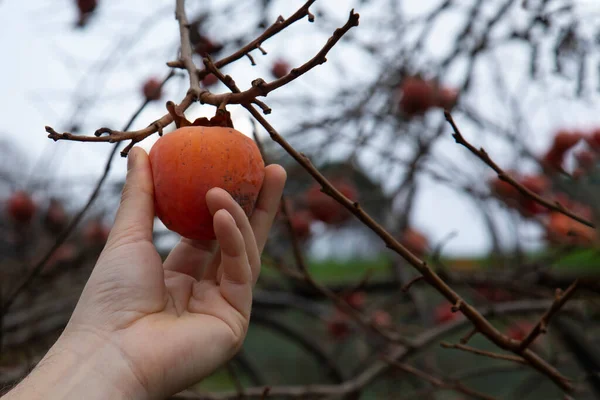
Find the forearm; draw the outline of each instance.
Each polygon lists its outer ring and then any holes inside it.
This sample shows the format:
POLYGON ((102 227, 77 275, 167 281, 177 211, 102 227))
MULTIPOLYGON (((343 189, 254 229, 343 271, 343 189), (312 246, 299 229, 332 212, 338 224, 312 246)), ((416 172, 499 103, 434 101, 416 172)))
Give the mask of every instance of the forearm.
POLYGON ((126 362, 114 347, 93 336, 83 341, 61 337, 44 358, 24 380, 1 399, 4 400, 69 399, 84 399, 88 400, 103 399, 141 399, 146 398, 143 388, 135 379, 126 362))

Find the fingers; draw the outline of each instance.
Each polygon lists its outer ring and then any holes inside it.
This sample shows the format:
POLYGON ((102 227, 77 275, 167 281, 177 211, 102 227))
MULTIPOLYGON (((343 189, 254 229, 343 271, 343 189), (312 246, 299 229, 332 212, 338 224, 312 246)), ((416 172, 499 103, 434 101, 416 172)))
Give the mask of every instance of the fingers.
POLYGON ((152 241, 152 234, 154 214, 154 191, 151 167, 147 153, 141 148, 135 147, 129 152, 127 166, 128 170, 125 185, 122 192, 121 202, 116 217, 115 222, 108 239, 108 246, 118 246, 124 244, 145 241, 152 241))
MULTIPOLYGON (((260 270, 260 258, 253 230, 245 213, 239 205, 225 190, 218 188, 214 188, 209 191, 206 197, 208 208, 211 214, 215 215, 218 210, 223 209, 227 211, 233 218, 243 238, 248 259, 253 275, 254 283, 258 277, 260 270)), ((207 271, 212 275, 214 271, 207 271)))
POLYGON ((287 176, 285 170, 279 165, 273 164, 265 167, 265 176, 262 188, 253 213, 250 220, 250 223, 253 230, 259 253, 260 254, 264 248, 275 216, 278 209, 285 184, 287 176))
POLYGON ((236 309, 245 316, 249 316, 252 298, 252 273, 246 252, 245 239, 231 214, 224 209, 220 209, 214 214, 213 223, 215 232, 220 249, 222 274, 220 285, 220 291, 222 296, 236 309))
MULTIPOLYGON (((285 169, 277 165, 272 165, 265 168, 265 177, 262 189, 256 204, 254 212, 250 222, 241 208, 226 191, 216 188, 209 191, 206 198, 207 204, 211 214, 215 215, 218 210, 224 209, 233 217, 236 224, 243 237, 248 259, 251 268, 254 284, 258 278, 260 271, 260 254, 266 242, 271 225, 278 208, 286 177, 285 169)), ((220 263, 220 254, 218 250, 214 257, 215 243, 182 239, 165 261, 165 269, 183 272, 198 279, 216 280, 220 263)))
POLYGON ((202 241, 182 238, 170 253, 164 263, 165 270, 171 270, 186 274, 197 279, 201 279, 207 264, 213 257, 216 249, 216 241, 202 241))

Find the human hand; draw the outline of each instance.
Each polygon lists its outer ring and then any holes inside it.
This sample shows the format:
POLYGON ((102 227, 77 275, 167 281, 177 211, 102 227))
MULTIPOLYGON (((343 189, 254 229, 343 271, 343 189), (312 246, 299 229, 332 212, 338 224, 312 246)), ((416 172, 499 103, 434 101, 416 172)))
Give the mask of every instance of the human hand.
MULTIPOLYGON (((276 164, 265 168, 265 180, 252 216, 249 220, 239 205, 223 189, 213 189, 207 193, 207 203, 214 218, 215 241, 197 241, 182 239, 163 263, 152 241, 154 210, 152 174, 148 156, 142 149, 134 148, 129 154, 127 178, 114 226, 66 329, 40 365, 38 375, 48 373, 47 363, 71 371, 70 384, 65 384, 57 396, 61 398, 71 398, 91 387, 94 379, 101 380, 122 398, 163 398, 182 390, 210 374, 235 354, 243 343, 249 322, 253 288, 260 271, 260 256, 279 204, 286 178, 285 170, 276 164)), ((61 374, 54 369, 53 373, 59 380, 61 374)))

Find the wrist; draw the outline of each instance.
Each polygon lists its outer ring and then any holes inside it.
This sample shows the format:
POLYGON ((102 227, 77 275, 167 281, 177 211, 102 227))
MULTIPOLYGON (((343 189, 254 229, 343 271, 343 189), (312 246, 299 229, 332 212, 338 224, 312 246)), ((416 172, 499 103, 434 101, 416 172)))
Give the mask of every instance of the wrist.
POLYGON ((95 333, 71 333, 66 330, 46 355, 27 377, 2 400, 33 399, 79 399, 83 398, 87 400, 106 399, 143 399, 148 398, 145 388, 136 377, 134 371, 126 358, 115 344, 95 333))

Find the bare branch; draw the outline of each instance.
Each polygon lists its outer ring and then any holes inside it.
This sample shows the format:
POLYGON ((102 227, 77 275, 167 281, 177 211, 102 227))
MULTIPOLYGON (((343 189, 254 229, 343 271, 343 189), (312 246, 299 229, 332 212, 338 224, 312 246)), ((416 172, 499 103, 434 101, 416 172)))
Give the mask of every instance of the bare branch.
POLYGON ((551 319, 564 305, 573 295, 578 285, 579 281, 575 280, 567 289, 564 293, 557 289, 555 299, 551 306, 527 335, 521 342, 518 351, 521 351, 529 347, 529 346, 540 334, 545 333, 551 319))
POLYGON ((454 131, 453 137, 457 143, 462 145, 484 162, 497 173, 499 179, 507 182, 517 189, 519 192, 541 204, 549 209, 559 212, 581 223, 590 227, 595 228, 594 223, 574 213, 566 208, 558 202, 553 202, 542 197, 525 187, 513 178, 495 163, 483 148, 477 149, 464 138, 450 113, 446 110, 444 114, 454 131))
POLYGON ((477 391, 470 388, 459 382, 448 382, 441 378, 426 373, 408 364, 386 359, 393 367, 424 380, 441 389, 452 390, 458 393, 461 393, 477 399, 486 400, 494 400, 496 398, 477 391))
POLYGON ((192 59, 192 50, 191 46, 189 24, 185 10, 185 0, 176 0, 176 10, 175 12, 176 18, 179 24, 181 49, 180 54, 180 63, 188 72, 190 84, 189 91, 192 95, 195 101, 199 96, 201 91, 197 69, 192 59))
POLYGON ((440 343, 441 347, 448 349, 457 349, 469 352, 475 354, 490 358, 511 361, 523 364, 527 364, 527 362, 524 358, 516 356, 495 353, 479 349, 469 346, 462 344, 453 344, 446 342, 440 343))

